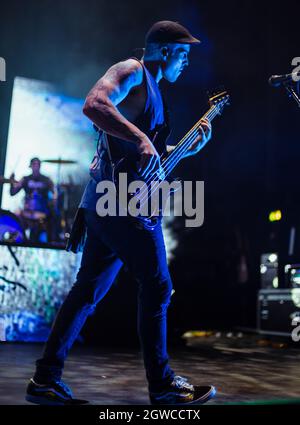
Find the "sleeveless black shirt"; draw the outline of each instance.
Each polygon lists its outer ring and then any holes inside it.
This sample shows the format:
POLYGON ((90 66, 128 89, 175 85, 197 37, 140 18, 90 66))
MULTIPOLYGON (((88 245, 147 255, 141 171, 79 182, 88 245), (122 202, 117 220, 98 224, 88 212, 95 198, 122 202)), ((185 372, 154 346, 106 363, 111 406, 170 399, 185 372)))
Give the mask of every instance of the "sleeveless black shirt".
MULTIPOLYGON (((145 64, 139 61, 143 67, 144 77, 147 89, 147 96, 144 110, 140 115, 133 123, 152 140, 159 154, 162 154, 166 149, 166 140, 168 133, 168 120, 166 107, 160 91, 159 87, 154 78, 148 70, 145 64), (163 128, 167 128, 166 137, 153 139, 156 133, 163 128)), ((96 186, 99 181, 110 178, 110 170, 109 155, 105 139, 104 137, 100 137, 95 156, 90 167, 90 172, 91 178, 86 187, 80 203, 79 208, 85 208, 95 210, 97 201, 100 195, 96 193, 96 186)), ((138 159, 137 147, 134 143, 128 142, 106 134, 110 155, 113 161, 117 160, 123 157, 132 157, 132 159, 138 159)), ((131 58, 137 60, 136 58, 131 58)))

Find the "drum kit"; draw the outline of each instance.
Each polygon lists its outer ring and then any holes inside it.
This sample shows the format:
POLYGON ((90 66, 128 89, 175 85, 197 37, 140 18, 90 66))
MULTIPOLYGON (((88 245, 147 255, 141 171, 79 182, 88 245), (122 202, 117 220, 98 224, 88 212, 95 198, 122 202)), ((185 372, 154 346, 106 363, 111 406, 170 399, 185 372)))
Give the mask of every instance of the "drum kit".
MULTIPOLYGON (((67 183, 61 182, 61 165, 75 164, 77 161, 59 158, 57 159, 46 159, 41 162, 43 162, 57 165, 57 182, 55 186, 56 190, 55 197, 49 201, 49 205, 50 215, 48 216, 43 212, 32 209, 24 208, 16 213, 6 210, 0 209, 0 242, 15 243, 20 243, 35 242, 42 243, 44 242, 56 245, 64 245, 65 235, 69 230, 70 214, 70 202, 77 186, 71 181, 67 183)), ((16 183, 15 179, 0 176, 0 185, 16 183)))

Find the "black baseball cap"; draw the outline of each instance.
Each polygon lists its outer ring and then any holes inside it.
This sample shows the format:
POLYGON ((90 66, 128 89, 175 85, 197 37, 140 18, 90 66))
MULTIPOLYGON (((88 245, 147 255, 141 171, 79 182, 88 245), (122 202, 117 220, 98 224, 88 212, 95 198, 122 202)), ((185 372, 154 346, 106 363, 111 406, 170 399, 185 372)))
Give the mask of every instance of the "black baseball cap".
POLYGON ((30 160, 30 164, 29 167, 32 167, 32 163, 37 161, 38 162, 41 164, 41 160, 37 157, 35 157, 30 160))
POLYGON ((171 21, 159 21, 154 23, 147 33, 145 39, 146 44, 149 43, 167 43, 190 44, 198 44, 202 42, 191 35, 191 33, 183 26, 177 22, 171 21))

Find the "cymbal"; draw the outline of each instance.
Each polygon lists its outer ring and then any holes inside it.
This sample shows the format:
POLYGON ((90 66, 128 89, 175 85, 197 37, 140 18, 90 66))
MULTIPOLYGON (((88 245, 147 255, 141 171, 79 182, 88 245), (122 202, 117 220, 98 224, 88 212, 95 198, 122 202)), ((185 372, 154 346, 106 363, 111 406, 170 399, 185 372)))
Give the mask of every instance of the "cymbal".
POLYGON ((44 162, 58 164, 74 164, 78 162, 79 161, 71 160, 65 160, 60 158, 58 159, 46 159, 41 161, 44 162))

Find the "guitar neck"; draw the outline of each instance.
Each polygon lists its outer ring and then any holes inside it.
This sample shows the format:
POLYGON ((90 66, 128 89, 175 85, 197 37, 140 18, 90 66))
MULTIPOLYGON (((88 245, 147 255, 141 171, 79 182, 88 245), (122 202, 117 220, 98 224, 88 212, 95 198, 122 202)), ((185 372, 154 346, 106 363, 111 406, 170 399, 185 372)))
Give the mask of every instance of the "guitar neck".
MULTIPOLYGON (((162 168, 163 166, 166 175, 172 172, 172 171, 178 163, 184 156, 196 138, 199 134, 198 131, 201 125, 201 121, 204 119, 211 121, 219 114, 219 107, 216 105, 212 105, 208 111, 202 116, 180 141, 172 151, 162 163, 162 168)), ((204 147, 204 143, 201 147, 201 149, 204 147)))

